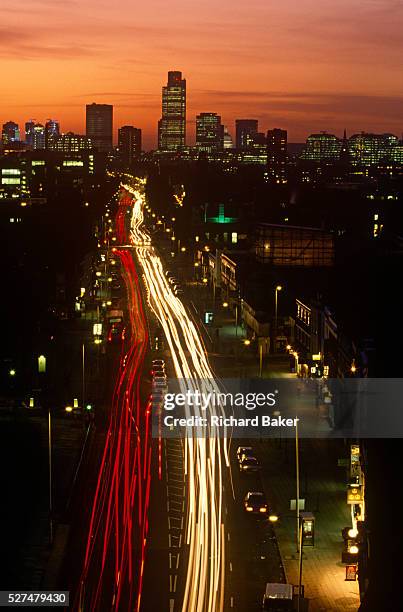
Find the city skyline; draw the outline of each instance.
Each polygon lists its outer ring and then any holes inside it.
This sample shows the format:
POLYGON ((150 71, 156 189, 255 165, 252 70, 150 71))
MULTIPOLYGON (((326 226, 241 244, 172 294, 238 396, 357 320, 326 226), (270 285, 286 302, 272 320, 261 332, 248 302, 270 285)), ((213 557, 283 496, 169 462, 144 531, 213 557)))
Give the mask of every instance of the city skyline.
POLYGON ((290 142, 303 141, 308 133, 325 129, 335 133, 367 131, 400 133, 403 122, 400 71, 402 7, 393 2, 357 2, 352 6, 344 0, 335 6, 327 1, 319 4, 305 0, 296 7, 287 2, 274 6, 255 0, 247 6, 225 2, 213 7, 211 0, 206 0, 197 14, 181 0, 177 0, 168 7, 158 0, 139 7, 122 0, 119 11, 105 2, 97 3, 96 14, 94 1, 60 3, 47 0, 6 1, 0 9, 3 27, 0 49, 3 59, 3 95, 0 114, 3 123, 11 118, 21 124, 32 114, 36 117, 56 116, 67 129, 84 134, 85 104, 93 102, 113 104, 116 109, 115 126, 134 124, 143 128, 145 149, 156 148, 156 127, 160 114, 160 92, 167 70, 180 69, 188 81, 189 144, 194 141, 195 117, 201 112, 217 112, 231 131, 235 118, 255 117, 264 128, 282 127, 288 129, 290 142), (26 23, 19 18, 22 10, 27 17, 26 23), (53 75, 48 81, 40 75, 53 75), (180 11, 180 22, 173 16, 180 11), (38 26, 31 28, 32 19, 38 26))

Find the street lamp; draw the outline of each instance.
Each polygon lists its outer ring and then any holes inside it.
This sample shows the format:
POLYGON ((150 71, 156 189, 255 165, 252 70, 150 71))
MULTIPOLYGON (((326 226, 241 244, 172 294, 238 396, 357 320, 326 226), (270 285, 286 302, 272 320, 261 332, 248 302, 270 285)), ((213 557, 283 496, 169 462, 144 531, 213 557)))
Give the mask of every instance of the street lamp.
POLYGON ((224 301, 222 305, 223 305, 223 308, 227 308, 228 306, 228 302, 224 301))
POLYGON ((249 339, 245 339, 244 341, 244 345, 247 346, 249 346, 251 342, 250 341, 249 339))
POLYGON ((278 292, 282 290, 282 286, 281 285, 277 285, 275 289, 275 317, 274 336, 274 351, 272 352, 276 352, 276 345, 277 330, 277 326, 278 298, 278 292))

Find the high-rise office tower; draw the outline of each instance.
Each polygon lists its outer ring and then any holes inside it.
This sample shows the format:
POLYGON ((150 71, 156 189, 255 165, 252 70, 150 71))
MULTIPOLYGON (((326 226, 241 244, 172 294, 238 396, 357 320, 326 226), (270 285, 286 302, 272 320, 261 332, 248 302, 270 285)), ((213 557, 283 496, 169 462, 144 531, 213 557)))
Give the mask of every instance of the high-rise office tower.
POLYGON ((224 127, 221 122, 221 117, 215 113, 208 113, 200 113, 196 118, 196 148, 200 151, 213 152, 222 150, 224 145, 224 127))
POLYGON ((267 164, 269 179, 272 182, 278 184, 283 184, 287 183, 287 132, 288 131, 276 128, 267 132, 267 164))
POLYGON ((86 105, 86 136, 90 138, 94 146, 94 148, 101 152, 108 152, 112 150, 113 146, 113 106, 106 104, 99 104, 94 103, 86 105))
POLYGON ((178 71, 169 71, 167 85, 162 88, 162 116, 158 124, 158 149, 165 151, 174 151, 184 147, 186 138, 186 80, 182 78, 182 73, 178 71))
POLYGON ((45 149, 52 149, 53 143, 57 140, 60 135, 60 126, 58 121, 53 119, 47 119, 45 126, 45 149))
POLYGON ((33 119, 25 123, 25 139, 26 143, 30 148, 35 149, 45 149, 45 128, 42 124, 36 123, 33 119))
POLYGON ((9 122, 4 123, 2 127, 2 140, 3 144, 7 144, 20 141, 19 125, 12 121, 7 121, 9 122))
POLYGON ((254 136, 258 133, 258 120, 252 119, 238 119, 235 121, 236 131, 236 149, 247 149, 254 136))
POLYGON ((25 141, 28 146, 33 147, 33 133, 35 124, 35 120, 31 120, 25 123, 25 141))
POLYGON ((118 149, 120 158, 125 167, 129 167, 134 161, 140 157, 142 144, 142 133, 141 129, 131 126, 124 126, 118 129, 118 149))

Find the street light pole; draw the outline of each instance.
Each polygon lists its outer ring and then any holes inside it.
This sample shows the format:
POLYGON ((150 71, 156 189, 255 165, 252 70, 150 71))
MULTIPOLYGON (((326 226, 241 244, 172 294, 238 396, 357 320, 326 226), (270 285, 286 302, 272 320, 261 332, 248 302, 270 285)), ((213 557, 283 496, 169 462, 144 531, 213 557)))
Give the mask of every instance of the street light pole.
POLYGON ((297 608, 297 612, 300 612, 300 604, 302 592, 302 573, 303 551, 303 521, 299 519, 299 576, 298 589, 297 608))
POLYGON ((85 345, 83 341, 82 346, 82 409, 84 412, 85 402, 85 345))
POLYGON ((274 335, 273 352, 276 352, 276 346, 277 328, 278 308, 278 292, 282 290, 282 286, 281 285, 277 285, 275 289, 275 316, 274 335))
POLYGON ((48 412, 48 459, 49 481, 49 534, 50 546, 53 542, 53 518, 52 487, 52 433, 51 412, 49 407, 48 412))
POLYGON ((300 488, 300 483, 299 460, 299 448, 298 425, 298 417, 295 424, 295 442, 296 464, 296 524, 297 530, 296 528, 297 542, 297 552, 301 549, 298 541, 299 536, 300 522, 299 510, 300 488))
POLYGON ((263 346, 262 341, 260 341, 259 346, 259 377, 262 377, 263 365, 263 346))

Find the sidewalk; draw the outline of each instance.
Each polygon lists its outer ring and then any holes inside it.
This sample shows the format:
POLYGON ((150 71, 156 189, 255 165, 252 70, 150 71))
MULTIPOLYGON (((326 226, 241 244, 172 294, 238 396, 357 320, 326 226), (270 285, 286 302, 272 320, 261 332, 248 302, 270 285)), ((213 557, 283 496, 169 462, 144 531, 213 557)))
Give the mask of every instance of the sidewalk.
MULTIPOLYGON (((350 524, 351 520, 346 498, 344 469, 337 467, 337 459, 343 451, 342 444, 340 440, 300 440, 300 469, 301 487, 300 497, 305 499, 305 510, 315 513, 315 538, 314 547, 304 546, 302 582, 305 586, 305 595, 309 600, 309 612, 355 612, 359 606, 358 582, 345 582, 345 567, 341 562, 342 544, 341 529, 350 524)), ((280 519, 275 529, 288 581, 298 585, 299 577, 299 556, 296 545, 296 512, 290 510, 290 500, 296 498, 295 457, 295 444, 293 440, 265 441, 259 455, 263 460, 264 482, 280 519)))

